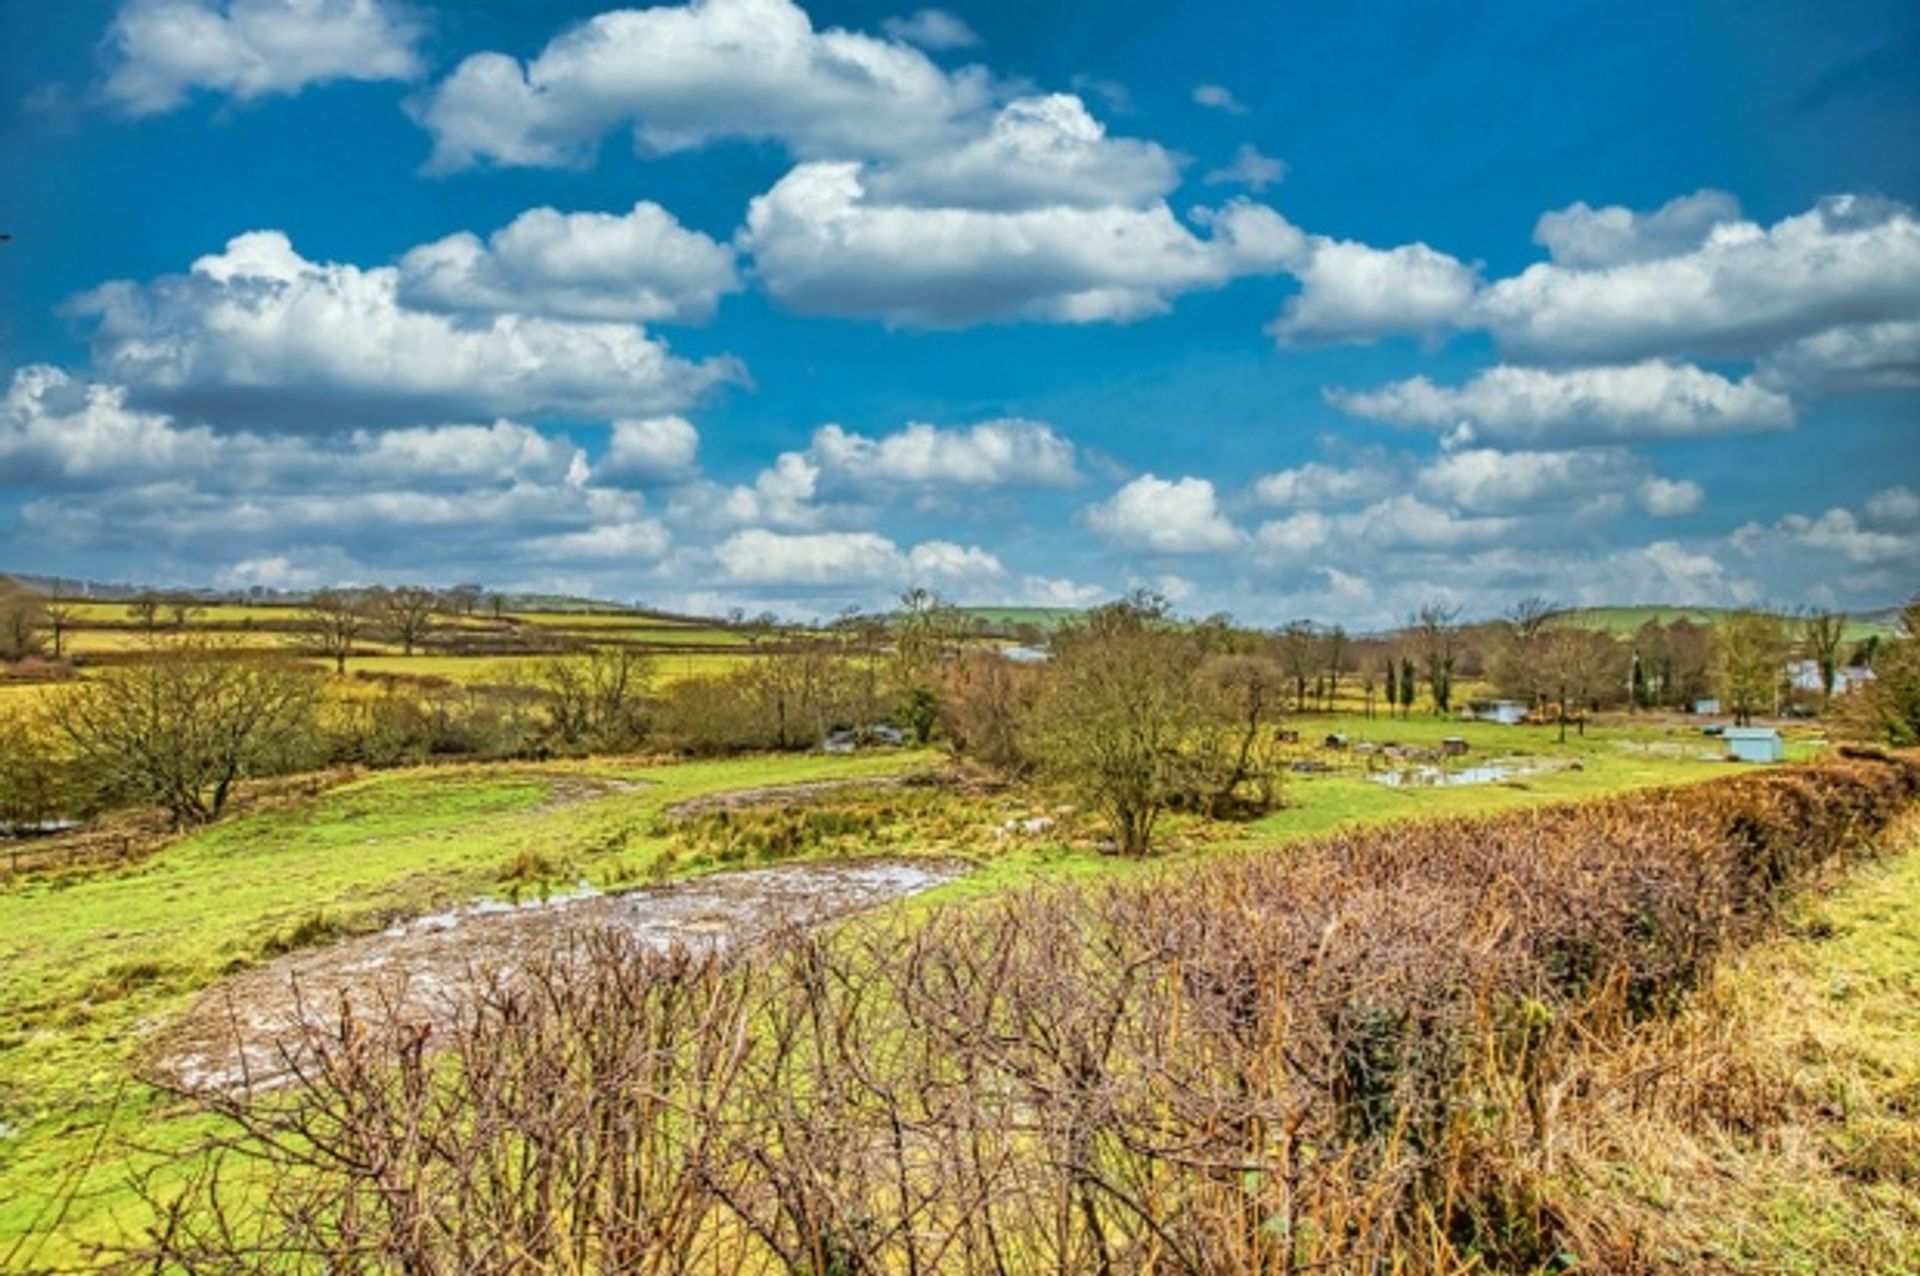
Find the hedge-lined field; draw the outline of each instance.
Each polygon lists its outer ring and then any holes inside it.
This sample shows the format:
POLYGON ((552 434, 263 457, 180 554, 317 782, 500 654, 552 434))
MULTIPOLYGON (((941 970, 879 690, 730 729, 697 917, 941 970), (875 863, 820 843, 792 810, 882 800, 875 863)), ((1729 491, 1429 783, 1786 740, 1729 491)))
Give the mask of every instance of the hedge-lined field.
POLYGON ((226 1166, 183 1197, 155 1257, 192 1266, 288 1262, 337 1270, 996 1271, 1634 1270, 1677 1263, 1581 1221, 1578 1202, 1543 1191, 1543 1170, 1589 1114, 1565 1083, 1581 1055, 1678 1010, 1728 950, 1762 935, 1793 888, 1872 845, 1920 795, 1920 762, 1861 757, 1525 813, 1349 833, 1275 852, 1216 857, 1102 886, 1026 891, 933 915, 858 923, 834 936, 798 936, 738 960, 661 957, 597 935, 525 977, 496 984, 462 1030, 429 1043, 407 1022, 361 1023, 309 1043, 326 1061, 303 1088, 224 1101, 226 1166))

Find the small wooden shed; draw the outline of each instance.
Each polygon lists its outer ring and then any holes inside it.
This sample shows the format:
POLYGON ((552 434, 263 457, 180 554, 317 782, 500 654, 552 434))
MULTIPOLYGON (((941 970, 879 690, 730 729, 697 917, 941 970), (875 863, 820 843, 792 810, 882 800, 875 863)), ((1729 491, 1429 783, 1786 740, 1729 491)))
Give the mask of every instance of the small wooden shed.
POLYGON ((1764 763, 1784 761, 1784 743, 1778 730, 1770 727, 1727 727, 1723 734, 1733 758, 1740 761, 1764 763))

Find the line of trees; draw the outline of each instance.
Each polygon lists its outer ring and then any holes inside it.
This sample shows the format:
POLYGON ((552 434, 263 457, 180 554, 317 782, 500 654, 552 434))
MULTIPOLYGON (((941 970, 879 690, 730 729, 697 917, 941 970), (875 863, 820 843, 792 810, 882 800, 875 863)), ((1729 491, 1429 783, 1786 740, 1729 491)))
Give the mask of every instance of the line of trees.
MULTIPOLYGON (((1732 614, 1710 632, 1684 621, 1644 626, 1628 640, 1562 622, 1551 603, 1528 598, 1495 626, 1466 627, 1447 605, 1423 607, 1397 636, 1361 639, 1301 622, 1268 633, 1240 628, 1221 616, 1194 624, 1173 618, 1164 600, 1144 593, 1096 610, 1052 636, 1050 661, 1021 665, 979 642, 966 617, 930 593, 910 592, 889 615, 849 614, 817 633, 756 647, 723 675, 660 684, 646 655, 618 643, 538 663, 500 687, 370 687, 330 694, 320 674, 291 656, 243 652, 202 634, 157 634, 143 660, 109 667, 53 696, 38 730, 0 722, 0 760, 20 776, 13 807, 40 810, 56 792, 75 810, 138 802, 162 806, 182 825, 217 818, 242 780, 336 762, 389 766, 443 757, 508 758, 653 749, 700 755, 818 748, 831 733, 873 737, 891 729, 922 745, 941 737, 959 755, 1011 777, 1057 785, 1107 821, 1116 851, 1146 854, 1166 813, 1186 810, 1221 819, 1265 811, 1278 802, 1281 715, 1335 706, 1343 675, 1355 673, 1368 713, 1380 692, 1389 712, 1411 713, 1422 696, 1436 714, 1452 710, 1460 678, 1488 676, 1497 690, 1557 716, 1562 737, 1596 708, 1670 705, 1711 687, 1740 722, 1780 707, 1786 658, 1797 648, 1836 668, 1844 649, 1845 619, 1813 615, 1798 626, 1761 611, 1732 614)), ((314 595, 308 641, 340 670, 370 632, 417 650, 445 614, 431 590, 400 589, 314 595)), ((1911 715, 1912 636, 1886 643, 1875 662, 1887 672, 1861 709, 1862 731, 1900 743, 1911 715)))

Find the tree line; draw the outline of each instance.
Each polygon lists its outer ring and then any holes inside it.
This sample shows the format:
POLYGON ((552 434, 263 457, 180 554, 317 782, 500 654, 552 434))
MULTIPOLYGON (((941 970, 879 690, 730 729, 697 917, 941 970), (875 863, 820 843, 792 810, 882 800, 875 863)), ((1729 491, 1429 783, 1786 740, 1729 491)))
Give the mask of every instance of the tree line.
MULTIPOLYGON (((1552 605, 1530 598, 1497 622, 1469 627, 1441 603, 1421 608, 1396 635, 1359 637, 1301 622, 1262 632, 1217 616, 1193 623, 1173 616, 1165 600, 1143 592, 1090 612, 1052 635, 1045 661, 1022 663, 983 641, 965 613, 917 589, 888 614, 847 613, 819 630, 751 650, 722 674, 663 683, 647 654, 617 642, 529 663, 497 685, 468 687, 391 679, 343 687, 288 653, 247 652, 193 629, 156 635, 147 655, 52 690, 38 709, 0 712, 0 824, 135 805, 159 806, 183 827, 219 817, 245 781, 331 765, 398 766, 440 758, 509 759, 645 751, 698 755, 819 748, 829 734, 943 744, 960 757, 1008 776, 1061 787, 1103 818, 1116 851, 1144 855, 1169 811, 1237 819, 1270 810, 1281 799, 1283 717, 1355 704, 1368 713, 1454 712, 1462 682, 1480 680, 1566 725, 1604 707, 1675 707, 1711 688, 1740 721, 1780 707, 1785 660, 1798 645, 1828 670, 1840 663, 1844 622, 1821 614, 1797 623, 1759 612, 1733 614, 1714 627, 1649 622, 1627 640, 1562 622, 1552 605)), ((1919 611, 1908 609, 1905 634, 1872 653, 1879 679, 1848 701, 1847 724, 1864 736, 1909 743, 1920 720, 1919 611)), ((411 644, 423 642, 440 605, 429 592, 404 589, 316 595, 309 606, 337 668, 372 617, 411 644)))

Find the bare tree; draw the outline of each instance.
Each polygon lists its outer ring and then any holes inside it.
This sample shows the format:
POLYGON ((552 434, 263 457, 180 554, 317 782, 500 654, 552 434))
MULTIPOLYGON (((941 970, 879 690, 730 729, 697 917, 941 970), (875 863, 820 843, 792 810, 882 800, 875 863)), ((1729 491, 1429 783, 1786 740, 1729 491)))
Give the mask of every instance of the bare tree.
POLYGON ((78 621, 78 607, 65 591, 64 582, 57 580, 50 586, 43 605, 46 625, 52 644, 51 654, 55 660, 64 658, 65 637, 78 621))
POLYGON ((17 660, 39 654, 42 630, 46 620, 43 600, 35 591, 0 577, 0 659, 17 660))
POLYGON ((1777 703, 1783 677, 1783 667, 1790 647, 1786 626, 1778 615, 1759 611, 1740 611, 1725 618, 1713 631, 1715 680, 1727 708, 1741 725, 1749 724, 1755 712, 1770 711, 1777 703))
POLYGON ((221 815, 237 780, 284 769, 303 760, 297 756, 312 722, 316 680, 310 672, 284 662, 249 658, 199 638, 169 639, 145 661, 110 668, 53 698, 48 712, 74 749, 80 775, 107 799, 160 805, 181 825, 204 823, 221 815))
POLYGON ((1539 596, 1531 596, 1520 601, 1502 618, 1498 646, 1492 661, 1493 681, 1500 694, 1534 704, 1551 691, 1543 677, 1551 620, 1559 609, 1555 604, 1539 596))
POLYGON ((1330 710, 1336 709, 1339 692, 1340 678, 1347 668, 1350 642, 1349 637, 1343 626, 1335 624, 1325 633, 1324 646, 1327 674, 1327 686, 1326 707, 1330 710))
POLYGON ((137 594, 128 602, 127 615, 135 621, 151 639, 161 627, 165 598, 159 592, 148 589, 137 594))
POLYGON ((1839 662, 1839 651, 1844 641, 1847 619, 1844 614, 1828 611, 1819 611, 1806 616, 1802 623, 1803 642, 1810 658, 1816 662, 1823 696, 1830 698, 1833 694, 1839 662))
POLYGON ((163 600, 165 615, 174 630, 183 630, 194 619, 204 614, 204 609, 192 595, 182 592, 175 592, 165 595, 163 600))
POLYGON ((1323 667, 1322 641, 1319 629, 1310 620, 1296 620, 1285 625, 1278 634, 1276 642, 1280 663, 1292 681, 1294 692, 1294 710, 1303 713, 1307 707, 1307 691, 1310 684, 1323 667))
POLYGON ((317 592, 309 600, 305 614, 305 629, 320 654, 333 661, 336 673, 345 674, 347 661, 360 637, 369 626, 370 618, 367 595, 360 590, 331 589, 317 592))
POLYGON ((1192 638, 1165 622, 1165 604, 1144 596, 1094 610, 1079 625, 1057 636, 1051 674, 1034 713, 1029 742, 1042 771, 1078 792, 1106 817, 1122 854, 1143 855, 1149 850, 1156 823, 1169 806, 1191 790, 1191 759, 1185 751, 1206 717, 1192 638))
POLYGON ((584 657, 557 657, 545 663, 535 681, 546 696, 546 706, 553 734, 567 745, 618 750, 639 744, 647 734, 648 696, 651 668, 645 656, 623 644, 597 648, 584 657))
POLYGON ((1243 803, 1241 789, 1251 784, 1257 790, 1243 801, 1246 806, 1263 810, 1273 806, 1275 767, 1263 763, 1263 746, 1272 734, 1270 728, 1279 720, 1287 675, 1274 661, 1258 655, 1235 655, 1214 656, 1202 667, 1203 693, 1211 697, 1211 738, 1195 744, 1204 766, 1210 754, 1214 775, 1203 796, 1207 813, 1218 819, 1243 803))
POLYGON ((1461 637, 1459 623, 1460 607, 1435 601, 1422 606, 1409 623, 1410 634, 1421 664, 1421 669, 1434 703, 1434 713, 1444 716, 1450 710, 1453 680, 1460 653, 1461 637))
POLYGON ((1559 738, 1564 743, 1569 719, 1575 719, 1583 736, 1587 712, 1606 689, 1621 686, 1623 647, 1610 634, 1578 626, 1569 625, 1547 630, 1541 643, 1538 665, 1540 682, 1554 697, 1558 708, 1559 738))
POLYGON ((404 654, 410 657, 430 636, 434 627, 434 619, 440 605, 440 597, 432 590, 419 586, 400 586, 395 588, 378 590, 371 597, 372 610, 390 637, 402 645, 404 654))

